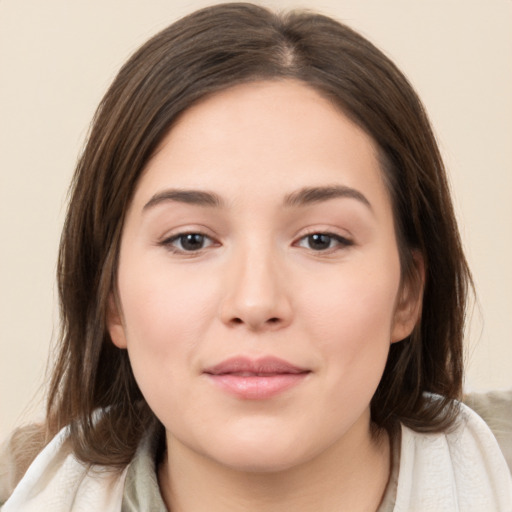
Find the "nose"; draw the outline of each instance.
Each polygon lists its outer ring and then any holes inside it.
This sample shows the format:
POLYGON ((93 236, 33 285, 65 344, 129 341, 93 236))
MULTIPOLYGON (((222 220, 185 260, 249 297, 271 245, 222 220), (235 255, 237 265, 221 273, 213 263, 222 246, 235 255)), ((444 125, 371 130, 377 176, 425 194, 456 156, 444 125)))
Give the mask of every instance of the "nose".
POLYGON ((291 322, 292 314, 292 308, 288 291, 289 285, 276 255, 269 250, 249 248, 237 252, 229 263, 225 282, 226 290, 221 306, 220 312, 221 320, 228 326, 244 326, 252 331, 262 331, 277 330, 286 326, 291 322))

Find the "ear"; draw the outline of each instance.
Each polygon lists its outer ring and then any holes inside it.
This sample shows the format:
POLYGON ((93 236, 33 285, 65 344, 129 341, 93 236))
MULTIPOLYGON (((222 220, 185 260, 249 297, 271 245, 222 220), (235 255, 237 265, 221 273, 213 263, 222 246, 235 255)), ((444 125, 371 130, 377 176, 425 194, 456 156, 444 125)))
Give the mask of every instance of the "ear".
POLYGON ((409 276, 405 277, 400 289, 395 309, 391 337, 391 342, 393 343, 401 341, 410 335, 417 324, 420 321, 423 301, 423 296, 425 281, 425 264, 423 256, 419 251, 412 250, 413 268, 409 276))
POLYGON ((126 349, 127 345, 122 316, 119 305, 113 292, 111 292, 108 298, 106 318, 107 328, 114 345, 121 349, 126 349))

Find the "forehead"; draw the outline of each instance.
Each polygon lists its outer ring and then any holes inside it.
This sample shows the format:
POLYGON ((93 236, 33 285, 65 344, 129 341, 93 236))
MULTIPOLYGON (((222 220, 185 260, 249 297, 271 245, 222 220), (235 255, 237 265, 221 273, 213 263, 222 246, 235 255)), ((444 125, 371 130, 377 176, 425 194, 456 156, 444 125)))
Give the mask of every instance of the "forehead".
POLYGON ((314 185, 337 184, 354 188, 363 188, 371 195, 381 195, 385 190, 374 141, 339 109, 314 89, 300 82, 290 80, 257 82, 235 86, 209 96, 185 111, 164 139, 148 164, 139 183, 136 196, 147 196, 162 187, 207 188, 226 194, 281 196, 301 187, 314 185))

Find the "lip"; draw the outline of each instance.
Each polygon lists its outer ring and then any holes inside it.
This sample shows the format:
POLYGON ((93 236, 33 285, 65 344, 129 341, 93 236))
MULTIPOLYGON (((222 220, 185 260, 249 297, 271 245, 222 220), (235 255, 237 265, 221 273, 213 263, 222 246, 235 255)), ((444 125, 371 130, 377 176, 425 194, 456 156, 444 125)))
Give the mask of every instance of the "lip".
POLYGON ((244 357, 234 357, 208 368, 203 372, 215 385, 219 386, 222 390, 239 398, 249 400, 264 400, 277 395, 301 383, 311 371, 305 368, 301 368, 286 361, 275 357, 267 357, 256 359, 252 359, 244 357))

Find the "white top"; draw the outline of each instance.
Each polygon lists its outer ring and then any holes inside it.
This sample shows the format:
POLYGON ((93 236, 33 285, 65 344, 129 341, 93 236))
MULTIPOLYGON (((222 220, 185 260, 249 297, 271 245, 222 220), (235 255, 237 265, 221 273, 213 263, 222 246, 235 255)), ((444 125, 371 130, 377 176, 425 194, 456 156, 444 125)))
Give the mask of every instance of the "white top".
MULTIPOLYGON (((450 433, 420 434, 402 425, 399 471, 394 512, 512 512, 512 479, 504 458, 494 437, 484 421, 462 403, 460 417, 454 429, 450 433)), ((126 469, 122 473, 109 471, 100 466, 86 467, 75 459, 65 440, 68 432, 65 428, 46 447, 34 461, 8 500, 2 508, 1 512, 121 512, 126 469)))
POLYGON ((402 438, 399 475, 394 512, 512 512, 512 481, 510 472, 496 440, 483 420, 469 408, 462 406, 461 417, 456 428, 449 434, 420 434, 402 426, 402 438))

